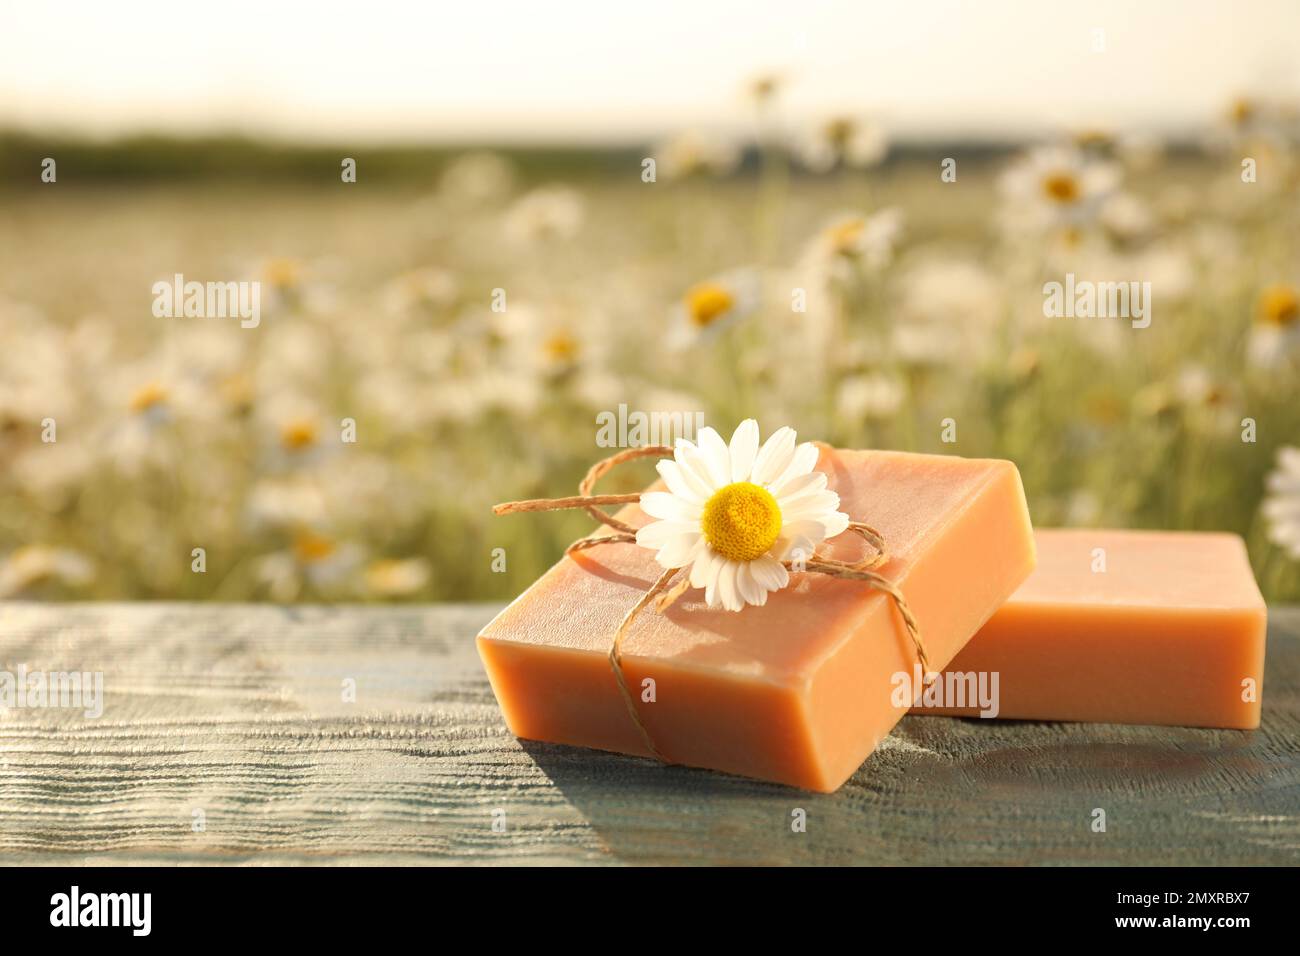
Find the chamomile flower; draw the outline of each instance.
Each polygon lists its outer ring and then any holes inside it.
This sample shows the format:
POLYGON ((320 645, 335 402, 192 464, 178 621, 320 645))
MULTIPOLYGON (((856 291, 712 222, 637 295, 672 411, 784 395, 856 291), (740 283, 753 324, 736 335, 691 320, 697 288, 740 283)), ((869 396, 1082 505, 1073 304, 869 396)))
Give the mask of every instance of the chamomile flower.
POLYGON ((1265 288, 1258 297, 1256 319, 1247 343, 1248 358, 1257 368, 1275 368, 1285 364, 1289 356, 1300 355, 1300 290, 1291 284, 1279 283, 1265 288))
POLYGON ((1149 238, 1155 229, 1156 221, 1147 204, 1132 193, 1126 192, 1116 192, 1101 205, 1099 213, 1099 222, 1110 236, 1120 242, 1135 243, 1149 238))
POLYGON ((806 136, 799 150, 804 164, 814 172, 825 173, 838 167, 863 168, 878 165, 885 157, 888 150, 888 139, 880 127, 872 123, 844 116, 829 119, 806 136))
POLYGON ((174 448, 169 439, 174 425, 194 412, 196 397, 190 381, 157 362, 144 362, 124 369, 111 376, 104 394, 115 414, 112 421, 105 423, 102 442, 108 458, 121 473, 134 476, 152 468, 168 468, 174 465, 174 448))
POLYGON ((245 506, 247 525, 253 531, 268 529, 283 530, 312 525, 324 521, 328 511, 323 494, 315 482, 305 481, 295 476, 287 479, 263 479, 254 484, 248 494, 245 506))
POLYGON ((278 444, 285 454, 291 456, 304 457, 315 451, 321 444, 321 431, 320 422, 313 417, 303 416, 286 419, 280 426, 278 433, 278 444))
POLYGON ((415 269, 398 276, 389 282, 383 293, 383 299, 389 313, 397 316, 440 314, 454 305, 460 294, 459 284, 454 274, 446 270, 434 267, 415 269))
POLYGON ((723 176, 732 172, 738 164, 741 157, 740 151, 733 143, 711 138, 696 132, 686 132, 658 146, 655 151, 658 173, 666 179, 681 179, 696 175, 710 175, 723 176))
POLYGON ((575 189, 560 185, 549 185, 536 188, 516 201, 506 213, 504 227, 507 237, 520 244, 533 245, 572 239, 581 229, 585 216, 585 204, 581 195, 575 189))
POLYGON ((93 568, 89 560, 75 550, 38 545, 29 545, 17 549, 0 562, 0 598, 10 598, 48 583, 57 583, 77 587, 89 583, 93 577, 93 568))
POLYGON ((170 407, 171 393, 166 384, 156 380, 144 383, 132 391, 126 403, 131 414, 150 424, 160 424, 169 420, 171 412, 170 407))
POLYGON ((403 597, 416 593, 426 586, 431 576, 431 566, 426 559, 417 557, 402 559, 381 559, 373 562, 367 566, 364 577, 367 590, 376 596, 391 597, 403 597))
POLYGON ((341 433, 331 428, 329 420, 314 402, 296 394, 282 393, 266 401, 258 410, 256 423, 260 434, 264 463, 271 472, 285 473, 318 464, 335 450, 341 433))
POLYGON ((1237 428, 1243 411, 1238 407, 1238 391, 1229 379, 1217 377, 1212 371, 1200 365, 1188 364, 1181 368, 1174 383, 1174 391, 1186 415, 1187 424, 1195 430, 1217 434, 1226 434, 1237 428))
POLYGON ((692 285, 687 289, 673 310, 673 328, 668 337, 669 347, 680 349, 712 337, 728 326, 744 319, 756 311, 761 299, 761 285, 757 272, 752 269, 738 269, 692 285))
POLYGON ((287 602, 295 600, 309 587, 320 593, 339 589, 356 569, 362 558, 361 549, 355 545, 337 539, 330 535, 310 529, 297 529, 288 548, 263 556, 256 564, 255 573, 259 582, 266 587, 273 600, 287 602))
POLYGON ((321 262, 309 263, 303 259, 286 256, 273 256, 262 261, 257 268, 257 278, 261 283, 262 297, 261 306, 264 313, 276 314, 309 311, 318 311, 327 307, 333 299, 330 289, 324 281, 324 273, 328 271, 328 264, 321 262))
POLYGON ((690 585, 704 589, 707 605, 738 612, 747 604, 763 606, 769 593, 785 587, 790 577, 782 562, 797 550, 806 556, 825 540, 847 529, 849 516, 839 511, 839 495, 827 489, 827 475, 814 470, 820 453, 813 443, 796 444, 796 432, 787 426, 777 430, 760 448, 758 424, 751 418, 737 426, 729 446, 711 426, 699 430, 698 444, 678 439, 673 460, 661 460, 657 468, 669 491, 642 494, 640 508, 655 520, 640 529, 635 539, 640 546, 656 550, 656 561, 666 569, 690 567, 690 585))
POLYGON ((841 273, 846 267, 876 270, 888 264, 894 254, 902 228, 902 215, 896 208, 886 208, 869 215, 857 213, 847 213, 836 216, 809 242, 801 259, 806 270, 819 268, 841 273))
POLYGON ((540 357, 548 369, 553 370, 558 375, 563 375, 574 368, 581 356, 582 349, 580 339, 570 330, 562 327, 551 331, 541 342, 540 357))
POLYGON ((1286 551, 1291 558, 1300 560, 1300 447, 1281 447, 1277 453, 1277 467, 1267 478, 1268 493, 1260 509, 1267 520, 1269 540, 1286 551))
POLYGON ((1070 138, 1074 147, 1084 154, 1105 158, 1111 158, 1117 151, 1118 141, 1116 135, 1111 131, 1105 128, 1097 126, 1079 128, 1071 134, 1070 138))
POLYGON ((1049 147, 1033 150, 1013 164, 1005 173, 1000 184, 1008 201, 1007 224, 1009 228, 1041 231, 1055 229, 1072 230, 1091 224, 1098 217, 1103 202, 1119 185, 1119 170, 1116 164, 1089 158, 1079 151, 1065 148, 1049 147))
POLYGON ((764 72, 753 77, 745 86, 745 92, 750 100, 760 108, 764 108, 779 96, 785 84, 785 78, 782 74, 775 72, 764 72))
POLYGON ((1287 141, 1289 120, 1285 106, 1282 102, 1264 95, 1245 95, 1234 98, 1227 106, 1218 129, 1210 131, 1213 145, 1237 149, 1246 148, 1256 148, 1267 143, 1279 144, 1287 141))

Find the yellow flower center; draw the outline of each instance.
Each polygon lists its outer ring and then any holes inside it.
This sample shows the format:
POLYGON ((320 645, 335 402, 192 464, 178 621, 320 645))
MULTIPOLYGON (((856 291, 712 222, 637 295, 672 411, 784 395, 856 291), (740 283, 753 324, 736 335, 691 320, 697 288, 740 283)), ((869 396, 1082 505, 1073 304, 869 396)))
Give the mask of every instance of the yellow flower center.
POLYGON ((1113 138, 1106 130, 1096 129, 1085 129, 1078 132, 1075 136, 1075 144, 1082 149, 1088 149, 1103 150, 1111 148, 1114 144, 1113 138))
POLYGON ((11 555, 9 561, 11 567, 16 572, 15 576, 27 587, 48 582, 55 578, 54 556, 44 547, 32 545, 18 548, 11 555))
POLYGON ((316 444, 318 436, 318 431, 315 423, 306 419, 297 419, 287 423, 281 428, 280 437, 282 446, 287 450, 293 452, 302 451, 316 444))
POLYGON ((295 536, 293 543, 293 551, 298 561, 303 564, 308 564, 324 560, 332 555, 337 549, 336 543, 328 538, 310 531, 302 531, 295 536))
POLYGON ((1045 194, 1049 199, 1062 204, 1073 204, 1079 200, 1081 192, 1078 180, 1072 173, 1065 171, 1059 171, 1048 174, 1043 178, 1042 187, 1045 194))
POLYGON ((752 561, 767 553, 776 541, 781 531, 782 517, 777 501, 767 490, 750 482, 741 481, 727 485, 714 492, 704 506, 701 524, 707 542, 715 552, 733 561, 744 562, 752 561))
POLYGON ((1282 327, 1293 325, 1300 317, 1300 295, 1294 287, 1287 285, 1276 285, 1265 289, 1260 298, 1259 310, 1262 321, 1282 327))
POLYGON ((579 355, 580 347, 576 338, 567 332, 560 331, 550 336, 543 342, 543 351, 547 359, 555 363, 566 364, 575 361, 579 355))
POLYGON ((851 256, 856 255, 866 226, 865 220, 858 218, 852 218, 827 228, 826 237, 829 247, 834 254, 844 256, 851 256))
POLYGON ((370 565, 366 572, 367 578, 372 584, 385 589, 401 579, 404 566, 403 562, 395 559, 381 559, 370 565))
POLYGON ((826 126, 824 132, 825 138, 832 147, 840 152, 846 150, 854 134, 856 126, 852 119, 842 118, 831 120, 826 126))
POLYGON ((689 318, 696 327, 704 328, 710 325, 731 310, 735 304, 735 298, 729 290, 716 283, 700 283, 687 291, 685 301, 689 318))
POLYGON ((264 276, 269 285, 278 290, 284 291, 296 287, 299 283, 301 275, 301 265, 297 260, 285 258, 270 259, 264 266, 264 276))
POLYGON ((129 405, 131 411, 137 413, 144 413, 164 403, 168 397, 168 393, 165 387, 158 383, 154 382, 145 385, 134 392, 130 398, 129 405))
POLYGON ((1224 386, 1217 384, 1213 384, 1208 386, 1203 397, 1204 404, 1211 407, 1218 407, 1227 403, 1231 396, 1229 390, 1224 386))
POLYGON ((755 99, 761 102, 768 100, 776 94, 780 85, 780 78, 774 75, 765 75, 757 78, 752 82, 750 87, 751 93, 755 99))

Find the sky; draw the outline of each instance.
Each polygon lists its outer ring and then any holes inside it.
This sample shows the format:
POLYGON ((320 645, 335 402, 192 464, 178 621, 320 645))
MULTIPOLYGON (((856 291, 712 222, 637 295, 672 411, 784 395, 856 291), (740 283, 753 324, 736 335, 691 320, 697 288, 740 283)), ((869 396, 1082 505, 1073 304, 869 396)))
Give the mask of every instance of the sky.
POLYGON ((885 2, 674 0, 391 2, 316 3, 40 2, 0 0, 0 127, 106 135, 146 131, 181 134, 234 131, 322 141, 633 143, 687 129, 741 132, 751 117, 742 89, 757 74, 776 72, 787 79, 781 105, 783 121, 792 126, 844 112, 878 120, 899 137, 925 139, 1002 136, 1087 127, 1178 132, 1214 121, 1236 95, 1300 95, 1300 0, 984 0, 892 0, 885 2))

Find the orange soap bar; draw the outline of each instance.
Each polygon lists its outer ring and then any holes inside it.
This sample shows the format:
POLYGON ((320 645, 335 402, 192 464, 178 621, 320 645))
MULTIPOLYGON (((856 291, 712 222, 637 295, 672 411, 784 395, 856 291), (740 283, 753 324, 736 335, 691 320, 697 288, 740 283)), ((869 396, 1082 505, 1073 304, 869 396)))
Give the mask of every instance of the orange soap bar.
MULTIPOLYGON (((671 762, 720 770, 825 792, 838 789, 906 713, 909 701, 895 702, 891 675, 911 671, 916 652, 890 597, 864 583, 801 572, 765 603, 735 612, 708 609, 702 590, 690 589, 663 613, 650 607, 636 618, 622 643, 623 669, 642 722, 660 752, 671 762)), ((1034 564, 1034 544, 1019 473, 1011 462, 876 451, 824 450, 817 465, 841 499, 840 510, 882 532, 892 559, 879 570, 900 588, 916 617, 934 667, 943 667, 1028 575, 1034 564)), ((633 544, 608 544, 566 556, 493 620, 478 637, 478 648, 508 726, 519 737, 646 756, 650 755, 620 693, 607 656, 619 621, 662 572, 651 551, 633 544)), ((847 532, 822 547, 840 560, 860 560, 869 553, 861 539, 847 532)), ((650 520, 633 504, 618 515, 636 527, 650 520)), ((542 515, 501 520, 546 520, 542 515)))
MULTIPOLYGON (((1249 565, 1243 541, 1237 535, 1216 533, 1039 529, 1036 533, 1039 567, 948 666, 952 675, 998 674, 997 717, 1252 729, 1259 726, 1265 649, 1266 609, 1249 565)), ((975 715, 979 708, 967 707, 918 708, 918 712, 975 715)), ((959 682, 945 677, 945 686, 957 687, 959 682)))

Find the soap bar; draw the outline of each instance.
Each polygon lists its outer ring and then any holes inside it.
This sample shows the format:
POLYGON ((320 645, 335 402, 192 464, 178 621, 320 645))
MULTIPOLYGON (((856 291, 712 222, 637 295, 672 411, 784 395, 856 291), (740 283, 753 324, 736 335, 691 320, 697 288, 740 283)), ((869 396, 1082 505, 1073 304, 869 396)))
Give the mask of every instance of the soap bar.
MULTIPOLYGON (((1038 568, 948 666, 945 687, 975 687, 970 676, 997 674, 997 717, 1252 729, 1260 724, 1267 610, 1250 568, 1244 543, 1237 535, 1217 533, 1064 529, 1037 529, 1038 568)), ((918 708, 918 712, 976 716, 981 707, 967 701, 967 706, 918 708)))
MULTIPOLYGON (((866 583, 796 572, 787 587, 770 595, 766 604, 736 612, 709 609, 700 590, 692 588, 663 612, 650 607, 635 618, 621 645, 623 669, 640 718, 660 754, 674 763, 720 770, 823 792, 837 790, 906 713, 912 699, 899 699, 893 676, 910 672, 917 653, 891 598, 866 583)), ((817 464, 841 499, 840 510, 883 534, 891 559, 878 570, 901 590, 918 622, 933 667, 943 667, 1028 575, 1034 564, 1033 538, 1019 473, 1011 462, 879 451, 841 451, 825 447, 817 464)), ((650 754, 618 688, 607 654, 620 620, 661 573, 650 550, 629 543, 602 545, 566 556, 494 619, 477 637, 478 648, 508 727, 518 737, 646 756, 650 754)), ((859 537, 846 533, 823 545, 824 552, 840 560, 861 560, 871 553, 859 537)), ((649 520, 636 505, 627 505, 617 516, 637 528, 649 520)))

